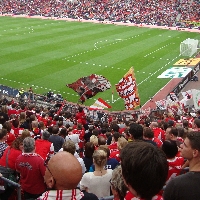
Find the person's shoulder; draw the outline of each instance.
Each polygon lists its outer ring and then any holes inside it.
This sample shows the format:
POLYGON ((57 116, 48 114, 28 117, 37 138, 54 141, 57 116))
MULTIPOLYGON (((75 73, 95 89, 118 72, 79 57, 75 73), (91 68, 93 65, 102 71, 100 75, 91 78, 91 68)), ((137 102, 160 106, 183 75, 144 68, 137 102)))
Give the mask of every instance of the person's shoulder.
POLYGON ((95 194, 86 192, 82 192, 84 193, 84 196, 80 199, 83 200, 98 200, 98 198, 95 194))

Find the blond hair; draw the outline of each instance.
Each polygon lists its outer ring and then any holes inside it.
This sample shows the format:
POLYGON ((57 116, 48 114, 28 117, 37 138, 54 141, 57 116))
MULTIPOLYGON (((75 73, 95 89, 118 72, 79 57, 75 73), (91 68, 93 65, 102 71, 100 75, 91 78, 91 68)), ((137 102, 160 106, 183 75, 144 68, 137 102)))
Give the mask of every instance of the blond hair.
POLYGON ((118 137, 117 146, 119 150, 120 150, 124 148, 127 144, 128 142, 124 137, 120 137, 119 139, 118 137))
POLYGON ((99 166, 100 167, 102 167, 106 165, 107 161, 107 153, 103 150, 95 150, 93 154, 93 157, 95 164, 99 166))
POLYGON ((97 136, 93 135, 90 137, 90 142, 92 142, 96 147, 98 144, 98 140, 97 136))

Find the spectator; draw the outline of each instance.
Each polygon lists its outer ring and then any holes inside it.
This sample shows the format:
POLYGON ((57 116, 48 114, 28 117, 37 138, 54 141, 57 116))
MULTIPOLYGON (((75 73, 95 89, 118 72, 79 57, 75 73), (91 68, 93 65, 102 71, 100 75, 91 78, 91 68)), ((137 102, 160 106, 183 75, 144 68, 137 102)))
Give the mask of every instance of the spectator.
POLYGON ((35 153, 35 141, 32 137, 28 137, 23 140, 23 153, 19 156, 18 157, 16 161, 16 169, 20 174, 20 181, 21 187, 23 191, 25 200, 26 199, 35 199, 41 195, 46 189, 46 184, 45 186, 43 175, 44 177, 45 170, 44 161, 39 155, 35 153))
MULTIPOLYGON (((73 141, 69 140, 65 142, 64 141, 63 147, 63 151, 65 151, 71 153, 73 155, 75 155, 76 150, 75 143, 73 141)), ((82 170, 82 174, 84 174, 86 170, 86 169, 83 159, 79 157, 77 157, 78 160, 81 166, 82 170)))
POLYGON ((76 187, 80 181, 82 176, 82 172, 81 167, 77 159, 71 154, 67 152, 58 152, 56 155, 51 158, 46 167, 46 170, 44 178, 46 184, 49 189, 49 190, 43 193, 38 199, 39 200, 45 200, 60 199, 64 199, 89 200, 87 199, 94 200, 98 200, 98 198, 94 195, 86 192, 82 193, 79 189, 76 189, 76 187), (70 163, 65 161, 70 160, 70 163))
MULTIPOLYGON (((23 139, 25 138, 19 137, 15 139, 12 144, 10 148, 9 146, 4 152, 3 155, 0 160, 0 166, 7 167, 13 170, 16 170, 15 163, 18 156, 21 155, 23 147, 23 139), (8 158, 8 162, 7 160, 8 158)), ((13 186, 7 185, 6 189, 2 195, 1 193, 1 199, 4 200, 9 198, 12 194, 14 190, 13 186)), ((11 175, 15 176, 14 177, 14 179, 17 179, 17 175, 16 173, 11 175)))
MULTIPOLYGON (((121 159, 122 173, 125 183, 129 190, 132 194, 132 198, 137 197, 145 200, 150 199, 155 195, 159 193, 165 183, 168 173, 168 165, 166 157, 163 151, 153 145, 149 144, 145 142, 139 142, 129 143, 123 148, 120 155, 121 159)), ((127 196, 125 199, 129 199, 127 196)))
POLYGON ((111 179, 112 175, 112 169, 105 169, 105 167, 107 160, 107 155, 105 151, 101 150, 95 150, 94 154, 93 155, 94 163, 95 167, 95 171, 93 172, 89 172, 84 174, 81 180, 80 185, 81 190, 85 190, 94 194, 99 198, 102 197, 109 196, 110 194, 110 185, 109 180, 111 179))
POLYGON ((143 136, 143 127, 140 125, 136 123, 132 123, 131 125, 130 123, 129 134, 130 134, 130 138, 134 141, 138 140, 142 140, 143 136))
POLYGON ((178 200, 184 200, 199 199, 200 195, 199 185, 200 183, 200 172, 199 174, 200 168, 200 133, 195 131, 189 133, 188 134, 185 139, 183 144, 181 144, 181 154, 184 158, 188 160, 189 164, 189 170, 190 171, 185 174, 180 175, 173 179, 168 183, 164 192, 164 199, 167 200, 177 199, 178 200))
POLYGON ((88 142, 85 144, 85 148, 83 160, 86 168, 86 172, 89 172, 89 170, 92 164, 93 164, 93 160, 92 156, 94 152, 95 148, 94 144, 92 142, 88 142))
POLYGON ((54 148, 53 143, 49 142, 48 140, 50 136, 50 133, 48 131, 44 131, 42 134, 42 135, 41 139, 37 139, 35 142, 35 152, 41 156, 44 160, 44 161, 48 161, 54 154, 54 148))
POLYGON ((3 125, 3 128, 7 130, 7 138, 6 142, 10 147, 12 143, 15 139, 16 138, 14 134, 12 133, 11 132, 12 125, 10 121, 6 121, 3 125))
POLYGON ((59 128, 56 124, 54 127, 53 125, 52 134, 49 138, 49 141, 53 143, 55 153, 56 153, 61 149, 63 144, 64 144, 64 139, 60 136, 59 135, 59 128))
POLYGON ((114 195, 114 200, 124 200, 124 198, 126 195, 126 193, 128 189, 124 183, 123 179, 122 174, 121 166, 119 166, 113 170, 112 177, 110 181, 111 185, 112 194, 114 195))
POLYGON ((147 142, 155 146, 157 146, 157 143, 153 141, 154 136, 154 132, 150 129, 152 128, 146 127, 144 127, 143 130, 143 141, 146 142, 147 142))
POLYGON ((7 142, 6 144, 7 136, 7 130, 5 129, 0 129, 0 158, 1 158, 5 150, 8 146, 7 142))
POLYGON ((168 163, 169 167, 168 175, 167 179, 166 184, 172 179, 177 176, 180 175, 181 170, 184 163, 184 161, 183 157, 176 157, 176 156, 178 152, 178 148, 176 142, 176 141, 171 140, 167 140, 163 142, 162 149, 164 152, 167 158, 168 163))
POLYGON ((120 137, 117 142, 117 149, 119 150, 115 151, 114 150, 111 154, 110 152, 110 158, 115 158, 118 162, 122 161, 120 159, 120 152, 128 143, 128 142, 124 137, 120 137))

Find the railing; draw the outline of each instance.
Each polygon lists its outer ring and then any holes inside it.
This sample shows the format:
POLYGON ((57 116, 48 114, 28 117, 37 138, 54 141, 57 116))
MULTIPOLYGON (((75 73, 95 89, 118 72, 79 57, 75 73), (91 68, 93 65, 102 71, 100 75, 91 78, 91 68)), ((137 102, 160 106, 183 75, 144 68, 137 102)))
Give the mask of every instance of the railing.
POLYGON ((0 180, 1 179, 8 184, 10 184, 16 188, 17 188, 17 199, 20 200, 21 200, 21 185, 6 178, 2 176, 0 176, 0 180))

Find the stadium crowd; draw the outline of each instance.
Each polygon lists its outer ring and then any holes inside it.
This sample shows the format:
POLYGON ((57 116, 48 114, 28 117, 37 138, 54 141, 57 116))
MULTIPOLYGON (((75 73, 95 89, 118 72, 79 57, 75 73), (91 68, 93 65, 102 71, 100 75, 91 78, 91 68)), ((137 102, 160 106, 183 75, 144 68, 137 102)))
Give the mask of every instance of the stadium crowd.
POLYGON ((199 22, 200 16, 200 4, 198 0, 171 0, 167 1, 159 0, 152 1, 150 0, 120 1, 112 0, 94 1, 82 0, 78 1, 76 0, 72 1, 56 0, 58 1, 38 0, 31 1, 21 0, 2 0, 1 2, 0 13, 5 14, 13 14, 15 15, 20 14, 31 15, 29 16, 37 15, 49 17, 69 18, 78 19, 95 20, 104 21, 106 20, 114 22, 129 22, 138 24, 143 23, 150 25, 167 26, 171 27, 176 25, 177 22, 184 22, 185 26, 191 26, 191 23, 199 22))
MULTIPOLYGON (((140 120, 136 118, 128 120, 117 117, 110 117, 103 121, 99 120, 95 120, 84 112, 84 108, 78 105, 77 112, 73 114, 63 107, 45 108, 41 106, 39 107, 34 104, 24 104, 13 99, 9 100, 5 98, 0 100, 0 173, 9 179, 20 183, 22 190, 22 199, 102 199, 108 196, 112 199, 116 200, 143 199, 166 199, 200 199, 200 193, 198 189, 200 181, 199 173, 200 167, 200 111, 198 111, 192 116, 186 113, 179 115, 176 113, 166 113, 159 118, 151 119, 147 116, 140 120), (10 171, 6 174, 5 167, 9 167, 10 171)), ((15 188, 0 179, 0 199, 14 199, 16 194, 15 188)))

